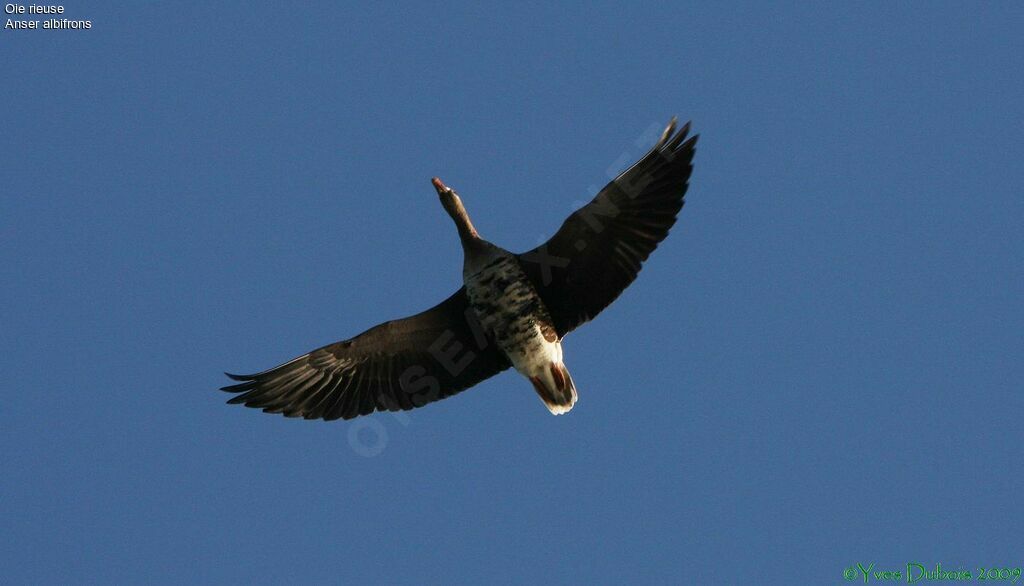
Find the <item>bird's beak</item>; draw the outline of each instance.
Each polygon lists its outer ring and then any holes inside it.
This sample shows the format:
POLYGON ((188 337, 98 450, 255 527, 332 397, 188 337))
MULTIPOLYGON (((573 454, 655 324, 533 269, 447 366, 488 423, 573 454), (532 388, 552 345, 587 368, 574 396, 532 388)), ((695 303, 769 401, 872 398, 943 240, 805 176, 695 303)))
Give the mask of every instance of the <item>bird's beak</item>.
POLYGON ((451 191, 438 177, 432 177, 432 183, 435 188, 440 195, 445 193, 451 191))

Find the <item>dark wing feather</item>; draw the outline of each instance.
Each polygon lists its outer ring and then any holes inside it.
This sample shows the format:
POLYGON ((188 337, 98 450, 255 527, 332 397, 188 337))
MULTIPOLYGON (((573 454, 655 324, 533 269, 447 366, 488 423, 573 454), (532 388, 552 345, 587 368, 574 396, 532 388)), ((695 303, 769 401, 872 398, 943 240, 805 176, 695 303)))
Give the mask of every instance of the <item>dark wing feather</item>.
POLYGON ((698 135, 688 138, 689 122, 676 133, 674 117, 660 139, 651 151, 602 189, 592 201, 569 216, 555 235, 544 244, 519 256, 520 262, 550 312, 559 336, 563 336, 595 316, 617 298, 636 277, 643 262, 667 235, 683 205, 698 135))
POLYGON ((238 395, 228 401, 291 417, 334 419, 348 419, 378 411, 408 410, 453 395, 510 367, 508 359, 484 334, 470 311, 464 288, 433 308, 411 317, 383 323, 353 338, 325 346, 267 371, 250 375, 227 375, 240 383, 221 389, 238 395))

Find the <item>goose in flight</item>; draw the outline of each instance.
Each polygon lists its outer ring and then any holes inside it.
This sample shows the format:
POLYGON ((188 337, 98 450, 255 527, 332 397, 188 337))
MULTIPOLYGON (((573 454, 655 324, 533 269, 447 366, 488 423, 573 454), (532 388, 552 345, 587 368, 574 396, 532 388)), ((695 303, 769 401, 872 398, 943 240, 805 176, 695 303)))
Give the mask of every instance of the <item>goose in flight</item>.
POLYGON ((221 389, 237 395, 228 401, 291 417, 332 420, 349 419, 379 411, 409 410, 453 395, 511 367, 527 378, 552 414, 566 414, 577 401, 577 389, 563 361, 562 338, 608 306, 634 280, 648 256, 667 235, 683 205, 698 135, 687 138, 689 122, 677 131, 674 117, 653 149, 604 187, 591 202, 571 214, 551 239, 530 251, 516 255, 480 237, 455 191, 434 177, 432 181, 442 205, 455 223, 464 253, 463 287, 433 308, 406 318, 385 322, 353 338, 327 345, 265 371, 247 375, 226 375, 238 383, 221 389))

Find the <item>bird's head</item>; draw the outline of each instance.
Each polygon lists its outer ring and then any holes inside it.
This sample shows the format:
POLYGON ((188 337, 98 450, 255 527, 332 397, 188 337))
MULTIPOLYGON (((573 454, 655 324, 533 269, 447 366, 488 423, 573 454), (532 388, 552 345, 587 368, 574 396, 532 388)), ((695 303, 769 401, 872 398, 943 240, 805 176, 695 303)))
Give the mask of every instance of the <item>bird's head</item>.
POLYGON ((433 177, 432 183, 436 190, 443 206, 448 213, 454 217, 460 207, 462 208, 461 200, 455 191, 443 183, 438 177, 433 177))
POLYGON ((441 182, 436 176, 431 181, 437 191, 437 195, 441 200, 441 204, 455 222, 455 226, 459 229, 459 236, 464 242, 475 240, 479 237, 471 221, 465 207, 462 206, 462 202, 455 190, 441 182))

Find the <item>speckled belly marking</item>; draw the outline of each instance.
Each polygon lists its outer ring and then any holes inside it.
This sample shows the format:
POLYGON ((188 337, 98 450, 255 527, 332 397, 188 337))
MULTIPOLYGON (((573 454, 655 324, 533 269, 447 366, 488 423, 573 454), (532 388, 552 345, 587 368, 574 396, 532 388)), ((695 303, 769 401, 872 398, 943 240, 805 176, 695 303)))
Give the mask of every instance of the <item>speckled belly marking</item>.
POLYGON ((485 331, 492 337, 509 358, 516 370, 527 376, 533 376, 539 368, 544 368, 552 361, 561 362, 561 350, 549 314, 515 258, 510 255, 503 255, 491 262, 478 272, 466 278, 468 299, 485 331))

